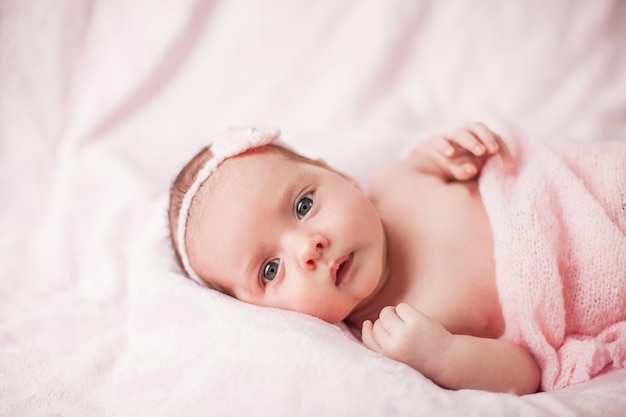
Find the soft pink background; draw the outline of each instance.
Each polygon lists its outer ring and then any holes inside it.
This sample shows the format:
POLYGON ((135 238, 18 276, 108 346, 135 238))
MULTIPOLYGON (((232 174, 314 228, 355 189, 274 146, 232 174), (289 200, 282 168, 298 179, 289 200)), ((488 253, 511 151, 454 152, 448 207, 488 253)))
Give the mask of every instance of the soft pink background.
POLYGON ((110 0, 74 1, 0 0, 0 414, 10 416, 170 416, 460 415, 623 415, 626 408, 626 371, 612 372, 586 384, 521 398, 471 391, 450 392, 440 389, 408 367, 368 351, 336 327, 306 316, 243 305, 180 278, 168 246, 165 216, 168 185, 183 163, 227 125, 264 124, 282 128, 285 139, 310 156, 322 158, 355 176, 366 188, 372 174, 422 131, 435 125, 459 123, 494 112, 538 138, 566 136, 574 140, 626 139, 626 3, 617 0, 577 1, 343 1, 236 0, 224 1, 110 0))

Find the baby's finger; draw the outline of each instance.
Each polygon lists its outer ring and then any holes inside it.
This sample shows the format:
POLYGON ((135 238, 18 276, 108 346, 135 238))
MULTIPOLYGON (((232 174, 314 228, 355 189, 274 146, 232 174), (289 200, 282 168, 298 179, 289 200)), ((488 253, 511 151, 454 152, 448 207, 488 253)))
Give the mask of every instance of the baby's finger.
POLYGON ((482 144, 487 148, 488 153, 493 154, 497 153, 500 148, 498 139, 496 134, 493 132, 483 123, 477 122, 479 123, 473 123, 468 126, 468 130, 472 132, 475 137, 482 142, 482 144))
POLYGON ((395 307, 391 306, 386 306, 380 313, 378 322, 390 333, 393 333, 399 329, 403 325, 403 321, 398 315, 395 307))
POLYGON ((398 316, 403 322, 407 323, 415 320, 419 318, 423 314, 418 310, 409 304, 405 303, 401 303, 396 306, 395 312, 398 316))
POLYGON ((374 336, 373 331, 373 324, 370 320, 366 320, 363 324, 362 329, 362 340, 366 347, 377 352, 381 352, 381 347, 377 342, 374 336))
POLYGON ((477 175, 479 171, 479 169, 475 162, 470 158, 464 158, 456 163, 449 164, 448 169, 450 171, 450 175, 457 180, 462 181, 469 180, 477 175))
POLYGON ((384 345, 385 341, 389 340, 391 336, 389 331, 385 328, 380 319, 375 321, 372 328, 372 332, 373 338, 376 342, 378 346, 384 345))
POLYGON ((457 129, 450 134, 446 139, 460 146, 476 156, 482 156, 486 152, 486 148, 469 130, 465 129, 457 129))
POLYGON ((489 153, 494 154, 499 153, 505 165, 509 169, 513 169, 515 165, 510 151, 505 141, 497 134, 492 131, 484 124, 479 122, 471 124, 469 128, 474 134, 477 137, 485 144, 489 153))
POLYGON ((437 137, 434 141, 434 147, 437 151, 439 153, 444 157, 449 158, 453 156, 455 152, 455 148, 446 138, 442 137, 437 137))
POLYGON ((515 165, 513 157, 506 143, 500 136, 496 135, 496 138, 498 141, 500 151, 499 153, 504 163, 505 167, 512 171, 515 167, 515 165))

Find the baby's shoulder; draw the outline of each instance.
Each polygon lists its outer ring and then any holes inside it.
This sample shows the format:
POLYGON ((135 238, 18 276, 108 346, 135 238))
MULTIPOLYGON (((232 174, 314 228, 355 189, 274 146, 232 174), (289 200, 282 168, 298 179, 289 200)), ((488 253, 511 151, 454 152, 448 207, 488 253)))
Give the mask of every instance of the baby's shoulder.
POLYGON ((400 159, 392 162, 381 169, 372 179, 369 189, 369 198, 377 205, 396 204, 401 202, 405 203, 412 198, 421 198, 425 195, 435 195, 445 190, 446 184, 439 178, 425 174, 414 167, 409 159, 400 159))
POLYGON ((446 185, 440 178, 425 173, 416 168, 410 157, 393 161, 385 166, 373 176, 370 189, 379 192, 387 190, 391 187, 405 186, 436 187, 442 187, 446 185))

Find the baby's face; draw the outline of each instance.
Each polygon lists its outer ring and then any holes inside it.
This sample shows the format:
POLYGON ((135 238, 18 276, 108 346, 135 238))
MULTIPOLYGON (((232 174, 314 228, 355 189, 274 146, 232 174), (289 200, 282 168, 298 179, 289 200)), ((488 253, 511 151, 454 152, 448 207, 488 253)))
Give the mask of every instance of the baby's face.
POLYGON ((204 186, 196 197, 188 225, 187 244, 191 264, 202 278, 224 288, 240 300, 259 305, 303 312, 333 323, 342 320, 376 288, 383 271, 385 245, 382 224, 374 207, 353 181, 326 167, 292 160, 275 150, 264 148, 225 161, 210 181, 215 181, 212 187, 204 186))

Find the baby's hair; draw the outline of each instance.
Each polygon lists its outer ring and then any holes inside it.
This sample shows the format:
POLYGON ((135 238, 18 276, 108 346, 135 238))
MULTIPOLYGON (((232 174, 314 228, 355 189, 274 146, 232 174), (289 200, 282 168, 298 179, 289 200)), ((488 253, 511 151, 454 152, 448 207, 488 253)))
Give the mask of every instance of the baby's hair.
MULTIPOLYGON (((178 219, 183 199, 186 193, 194 182, 198 173, 209 159, 213 157, 210 147, 204 147, 184 166, 170 187, 170 195, 168 213, 170 240, 179 267, 184 271, 181 255, 178 250, 176 239, 178 219)), ((247 152, 256 152, 264 150, 263 149, 276 151, 290 160, 321 166, 325 166, 322 162, 310 159, 282 146, 271 144, 247 152)), ((207 281, 207 277, 203 277, 203 281, 211 288, 227 294, 232 295, 228 290, 211 282, 207 281)), ((211 180, 210 177, 207 182, 211 180)))
POLYGON ((181 256, 178 250, 176 239, 178 219, 184 196, 193 183, 198 173, 204 164, 213 156, 209 146, 201 149, 182 169, 170 187, 170 195, 168 213, 170 235, 170 239, 176 258, 178 264, 183 272, 184 270, 181 256))

